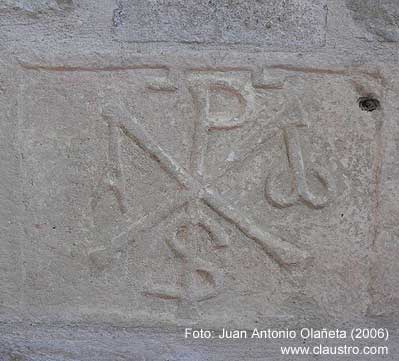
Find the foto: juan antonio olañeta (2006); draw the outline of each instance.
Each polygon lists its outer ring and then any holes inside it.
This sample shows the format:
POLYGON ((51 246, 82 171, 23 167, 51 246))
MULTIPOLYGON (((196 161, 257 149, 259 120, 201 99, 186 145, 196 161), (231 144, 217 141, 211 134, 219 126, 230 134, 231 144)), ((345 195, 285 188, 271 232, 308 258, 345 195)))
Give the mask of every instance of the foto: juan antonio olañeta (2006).
POLYGON ((279 329, 260 329, 256 328, 252 330, 229 329, 223 328, 219 331, 212 330, 185 328, 185 338, 202 339, 210 339, 214 338, 225 339, 244 339, 248 338, 269 339, 295 339, 299 337, 303 339, 346 339, 348 334, 346 330, 335 329, 331 330, 325 328, 321 329, 307 328, 303 328, 299 330, 279 329))

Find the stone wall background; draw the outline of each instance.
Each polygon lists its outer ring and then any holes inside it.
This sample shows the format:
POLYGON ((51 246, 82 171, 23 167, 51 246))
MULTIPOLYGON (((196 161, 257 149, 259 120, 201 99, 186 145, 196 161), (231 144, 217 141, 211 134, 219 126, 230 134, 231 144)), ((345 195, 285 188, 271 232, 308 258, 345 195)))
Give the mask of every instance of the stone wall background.
MULTIPOLYGON (((324 1, 182 1, 0 0, 0 269, 0 359, 11 360, 168 360, 190 360, 279 359, 277 344, 267 356, 263 345, 241 344, 187 343, 182 338, 182 326, 252 328, 261 325, 272 327, 348 327, 353 324, 384 326, 396 330, 399 309, 398 222, 398 62, 399 6, 395 0, 369 1, 344 0, 324 1), (310 191, 321 203, 299 197, 279 199, 277 195, 299 190, 292 173, 301 151, 310 191), (370 113, 359 108, 357 100, 368 95, 380 100, 381 108, 370 113), (188 174, 167 167, 168 155, 188 174), (152 142, 163 150, 150 150, 152 142)), ((396 349, 395 336, 391 339, 391 353, 396 349)))

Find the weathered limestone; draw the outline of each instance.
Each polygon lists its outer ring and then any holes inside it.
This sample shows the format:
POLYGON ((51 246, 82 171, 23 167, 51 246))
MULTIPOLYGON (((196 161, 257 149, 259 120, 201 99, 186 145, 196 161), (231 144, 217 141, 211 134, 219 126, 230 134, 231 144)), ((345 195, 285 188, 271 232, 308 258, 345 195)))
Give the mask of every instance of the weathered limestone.
POLYGON ((303 327, 383 327, 391 330, 389 359, 395 360, 399 303, 398 284, 398 109, 398 5, 392 1, 379 2, 374 8, 372 1, 135 1, 0 1, 0 253, 0 360, 256 360, 283 360, 279 342, 184 340, 184 327, 252 329, 258 327, 297 329, 303 327))
POLYGON ((160 0, 156 1, 141 1, 131 2, 122 0, 118 2, 118 8, 114 11, 113 23, 120 38, 126 41, 135 42, 190 43, 196 44, 233 45, 256 45, 277 48, 290 48, 311 46, 315 48, 324 45, 327 9, 325 2, 303 1, 295 1, 285 2, 277 1, 261 2, 254 0, 245 2, 235 1, 181 1, 173 2, 160 0))

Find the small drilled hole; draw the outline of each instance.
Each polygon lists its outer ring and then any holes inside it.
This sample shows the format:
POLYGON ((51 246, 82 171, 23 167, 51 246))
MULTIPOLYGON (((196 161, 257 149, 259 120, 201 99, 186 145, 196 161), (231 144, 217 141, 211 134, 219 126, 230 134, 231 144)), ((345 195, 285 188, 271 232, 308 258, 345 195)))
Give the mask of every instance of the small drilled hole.
POLYGON ((371 112, 380 108, 380 104, 379 100, 376 99, 371 97, 362 97, 358 99, 358 102, 360 109, 364 111, 371 112))

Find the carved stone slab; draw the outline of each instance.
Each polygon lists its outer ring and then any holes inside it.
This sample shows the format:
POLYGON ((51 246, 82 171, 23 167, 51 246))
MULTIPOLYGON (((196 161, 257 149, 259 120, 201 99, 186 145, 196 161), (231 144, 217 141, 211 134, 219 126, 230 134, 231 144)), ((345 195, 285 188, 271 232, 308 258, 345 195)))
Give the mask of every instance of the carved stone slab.
MULTIPOLYGON (((279 346, 310 345, 298 339, 291 344, 277 340, 210 340, 184 339, 184 328, 252 330, 256 327, 273 329, 379 327, 390 329, 388 360, 397 361, 399 313, 398 241, 399 97, 398 0, 267 0, 134 0, 0 0, 0 361, 110 360, 285 361, 279 346)), ((374 361, 376 357, 361 355, 358 359, 374 361)), ((314 354, 297 360, 315 360, 314 354)), ((319 359, 338 361, 336 356, 319 359)))
POLYGON ((375 136, 382 118, 381 112, 369 113, 358 108, 357 99, 372 86, 378 94, 383 94, 383 76, 369 68, 313 68, 272 65, 259 68, 243 64, 234 68, 223 65, 201 67, 194 59, 187 65, 143 63, 97 67, 25 64, 22 71, 18 102, 19 133, 22 161, 26 227, 30 241, 23 246, 24 273, 22 299, 25 310, 39 318, 54 317, 61 319, 86 317, 111 322, 134 321, 140 324, 204 324, 219 328, 227 324, 253 327, 259 320, 295 324, 303 306, 309 309, 306 319, 321 318, 325 312, 340 320, 360 317, 368 306, 368 289, 364 274, 368 272, 367 258, 370 221, 374 215, 374 198, 355 195, 373 193, 373 171, 379 159, 375 136), (340 269, 351 270, 339 277, 340 269))

